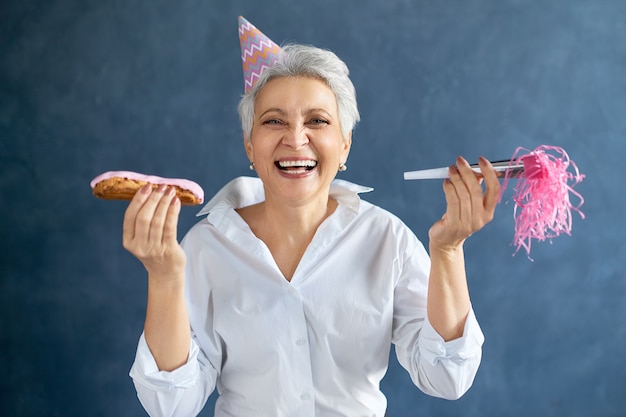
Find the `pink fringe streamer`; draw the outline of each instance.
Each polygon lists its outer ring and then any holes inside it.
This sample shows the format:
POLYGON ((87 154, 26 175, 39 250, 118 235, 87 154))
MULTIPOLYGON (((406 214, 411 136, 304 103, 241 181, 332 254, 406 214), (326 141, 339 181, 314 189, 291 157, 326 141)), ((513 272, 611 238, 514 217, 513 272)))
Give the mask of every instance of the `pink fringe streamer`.
MULTIPOLYGON (((511 164, 520 163, 525 158, 533 158, 540 168, 542 172, 535 172, 536 175, 528 175, 520 178, 514 192, 515 207, 514 211, 515 223, 515 232, 513 243, 516 247, 515 254, 523 247, 530 258, 532 238, 541 241, 556 237, 563 233, 571 236, 572 222, 572 210, 578 212, 582 219, 586 218, 580 209, 584 202, 583 197, 572 188, 584 179, 586 175, 580 174, 576 165, 562 148, 554 146, 541 145, 531 152, 523 148, 517 148, 511 160, 511 164), (574 206, 570 201, 570 193, 580 201, 574 206), (571 167, 573 172, 567 171, 571 167)), ((502 191, 506 188, 509 179, 508 170, 503 182, 502 191)))

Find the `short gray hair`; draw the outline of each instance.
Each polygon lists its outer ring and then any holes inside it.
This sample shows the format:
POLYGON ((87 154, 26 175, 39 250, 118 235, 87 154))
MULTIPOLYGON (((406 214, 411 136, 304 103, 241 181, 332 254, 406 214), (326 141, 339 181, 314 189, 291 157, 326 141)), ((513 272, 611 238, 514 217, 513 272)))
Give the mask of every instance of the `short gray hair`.
POLYGON ((264 70, 251 90, 242 96, 238 106, 238 110, 244 137, 249 141, 252 129, 254 117, 254 106, 256 98, 263 87, 272 79, 286 77, 308 77, 323 81, 335 95, 338 107, 338 114, 343 135, 346 140, 360 119, 356 98, 356 92, 354 86, 349 77, 349 70, 346 64, 334 53, 330 51, 311 46, 295 44, 290 44, 282 47, 284 52, 276 64, 264 70))

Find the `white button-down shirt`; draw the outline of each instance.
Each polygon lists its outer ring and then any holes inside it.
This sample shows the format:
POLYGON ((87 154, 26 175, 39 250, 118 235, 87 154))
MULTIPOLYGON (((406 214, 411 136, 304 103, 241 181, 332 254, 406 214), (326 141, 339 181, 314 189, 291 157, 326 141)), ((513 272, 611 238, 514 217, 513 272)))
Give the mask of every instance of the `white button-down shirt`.
POLYGON ((405 224, 386 211, 359 198, 358 193, 371 190, 344 181, 334 180, 330 195, 339 202, 336 211, 322 223, 302 258, 290 282, 284 278, 265 244, 254 235, 234 209, 263 201, 263 188, 259 179, 243 177, 234 180, 220 191, 199 214, 205 217, 189 231, 182 243, 188 259, 186 293, 193 338, 187 364, 172 372, 159 371, 142 334, 131 373, 142 405, 153 416, 190 416, 199 413, 213 389, 218 388, 215 416, 290 416, 384 416, 387 400, 378 387, 387 369, 391 343, 395 344, 398 360, 410 374, 414 383, 427 394, 453 399, 459 397, 471 386, 480 362, 483 336, 472 310, 467 318, 463 337, 446 343, 429 324, 426 314, 427 289, 430 260, 423 246, 405 224))

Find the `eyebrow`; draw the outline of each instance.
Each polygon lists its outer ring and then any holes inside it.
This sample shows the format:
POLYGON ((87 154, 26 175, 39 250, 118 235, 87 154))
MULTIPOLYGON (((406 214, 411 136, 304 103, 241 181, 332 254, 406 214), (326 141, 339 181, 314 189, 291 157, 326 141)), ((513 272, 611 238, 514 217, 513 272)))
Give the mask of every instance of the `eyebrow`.
MULTIPOLYGON (((313 113, 324 113, 328 118, 332 118, 331 113, 329 113, 326 109, 322 108, 309 108, 311 109, 306 109, 301 113, 304 115, 309 115, 313 113)), ((261 115, 260 113, 259 118, 263 118, 266 114, 275 112, 282 116, 283 116, 287 114, 287 112, 286 112, 280 108, 271 108, 264 111, 261 115)))
POLYGON ((287 114, 286 113, 286 112, 279 108, 271 108, 269 109, 268 109, 261 114, 260 113, 259 118, 263 118, 266 114, 275 112, 281 115, 287 114))

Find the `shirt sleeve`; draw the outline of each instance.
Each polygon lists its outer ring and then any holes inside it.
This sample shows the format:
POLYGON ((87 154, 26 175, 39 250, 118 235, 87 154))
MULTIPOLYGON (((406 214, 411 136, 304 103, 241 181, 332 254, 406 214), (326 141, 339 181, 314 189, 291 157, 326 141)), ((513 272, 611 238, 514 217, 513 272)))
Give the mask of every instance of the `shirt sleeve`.
POLYGON ((447 399, 458 399, 471 387, 481 361, 484 337, 471 307, 465 325, 463 334, 460 338, 447 342, 437 333, 428 320, 426 310, 428 278, 430 267, 430 260, 423 246, 420 242, 416 249, 404 262, 396 287, 394 299, 393 341, 399 363, 408 371, 414 384, 426 394, 447 399))
POLYGON ((145 410, 151 417, 162 416, 195 416, 201 411, 214 388, 217 373, 205 359, 194 338, 191 339, 189 356, 186 364, 170 372, 160 371, 142 333, 138 345, 135 360, 130 371, 130 376, 133 380, 138 397, 145 410))

